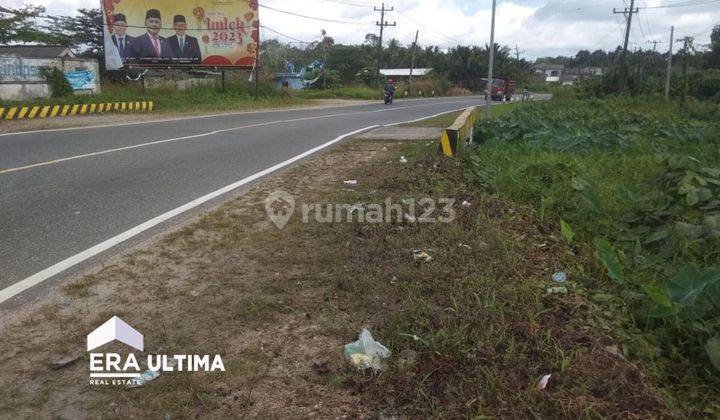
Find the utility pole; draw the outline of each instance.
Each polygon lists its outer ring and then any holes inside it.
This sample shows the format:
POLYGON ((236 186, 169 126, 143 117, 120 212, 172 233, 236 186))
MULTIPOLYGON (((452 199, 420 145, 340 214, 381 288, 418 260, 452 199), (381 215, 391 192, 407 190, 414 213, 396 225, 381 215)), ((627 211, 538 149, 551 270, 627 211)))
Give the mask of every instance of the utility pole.
POLYGON ((623 91, 626 84, 627 75, 627 71, 626 58, 630 32, 631 30, 632 18, 633 14, 638 13, 639 9, 634 7, 634 0, 630 0, 630 9, 626 8, 620 11, 614 8, 613 11, 614 14, 618 14, 622 13, 627 19, 626 29, 624 41, 623 50, 621 58, 621 71, 620 90, 623 91))
POLYGON ((686 36, 686 37, 676 40, 679 42, 684 42, 682 60, 682 69, 683 87, 681 95, 681 109, 684 109, 686 101, 686 97, 688 88, 687 71, 688 44, 692 42, 694 38, 686 36))
POLYGON ((419 30, 416 30, 416 33, 415 38, 413 44, 413 48, 409 78, 408 83, 411 84, 412 82, 412 78, 414 67, 415 59, 417 44, 418 40, 419 30))
POLYGON ((493 75, 494 55, 495 31, 495 24, 496 4, 496 0, 493 0, 492 7, 491 31, 489 51, 488 76, 487 86, 486 107, 486 118, 489 120, 491 117, 491 107, 492 95, 493 75))
POLYGON ((374 7, 374 11, 381 11, 381 18, 379 22, 376 22, 376 26, 380 26, 380 30, 378 48, 377 71, 377 76, 378 82, 380 79, 380 74, 382 54, 383 36, 383 31, 384 27, 389 26, 396 26, 396 21, 391 24, 384 20, 384 13, 387 11, 392 11, 395 9, 392 7, 386 9, 383 2, 382 6, 379 10, 377 7, 374 7))
POLYGON ((667 63, 666 77, 665 84, 665 90, 664 95, 666 100, 669 100, 670 86, 672 66, 673 43, 674 31, 674 26, 671 26, 670 45, 669 49, 669 53, 667 63))
POLYGON ((657 52, 656 51, 657 44, 661 42, 660 41, 654 40, 652 41, 648 41, 652 43, 653 43, 653 53, 657 52))

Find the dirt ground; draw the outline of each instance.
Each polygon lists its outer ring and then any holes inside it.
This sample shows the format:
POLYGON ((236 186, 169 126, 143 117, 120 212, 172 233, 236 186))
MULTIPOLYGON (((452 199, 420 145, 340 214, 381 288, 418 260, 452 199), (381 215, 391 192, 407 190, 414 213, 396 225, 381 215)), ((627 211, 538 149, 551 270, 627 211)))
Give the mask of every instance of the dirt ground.
POLYGON ((174 112, 170 111, 146 113, 110 113, 99 115, 86 115, 82 116, 24 120, 0 121, 0 133, 6 133, 37 130, 63 128, 130 123, 169 119, 199 115, 214 115, 238 112, 257 112, 273 110, 282 110, 314 108, 319 109, 323 108, 360 105, 370 103, 376 103, 377 101, 338 99, 318 99, 311 101, 312 105, 255 109, 244 109, 231 112, 214 112, 204 110, 200 112, 174 112))
MULTIPOLYGON (((546 295, 544 279, 567 257, 559 245, 531 223, 520 208, 494 197, 470 197, 453 161, 434 158, 437 141, 418 141, 413 149, 402 141, 352 140, 262 182, 209 213, 90 274, 67 283, 41 309, 0 323, 0 418, 207 418, 230 417, 271 418, 375 418, 422 417, 445 412, 454 416, 551 417, 617 416, 654 418, 667 416, 666 405, 640 369, 623 358, 609 334, 598 334, 586 324, 591 306, 579 295, 546 295), (86 335, 115 314, 145 335, 145 354, 221 354, 227 371, 204 373, 165 373, 144 387, 90 386, 86 335), (472 207, 458 206, 456 223, 447 226, 381 225, 300 223, 302 203, 367 202, 382 193, 404 198, 409 193, 432 194, 438 191, 473 202, 472 207), (396 352, 390 367, 377 375, 354 371, 343 357, 343 345, 356 339, 362 325, 371 329, 377 338, 396 352), (266 215, 265 198, 277 189, 288 192, 296 198, 294 217, 279 230, 266 215), (428 246, 435 259, 428 264, 412 260, 412 246, 428 246), (536 390, 537 373, 554 372, 546 392, 536 390), (477 338, 470 347, 461 349, 470 335, 477 338), (411 163, 397 162, 402 152, 411 163)), ((112 343, 100 349, 127 353, 125 345, 112 343)))
POLYGON ((341 347, 355 338, 338 335, 339 319, 329 319, 320 309, 331 292, 317 283, 307 281, 313 261, 323 252, 314 244, 294 235, 289 227, 281 231, 269 222, 263 205, 267 194, 279 188, 308 200, 320 199, 326 192, 345 188, 343 182, 357 166, 371 159, 382 159, 388 152, 387 143, 368 143, 360 149, 344 145, 273 178, 266 179, 245 194, 235 198, 190 225, 122 258, 119 262, 65 285, 40 311, 2 325, 0 349, 0 418, 7 414, 30 418, 45 414, 62 418, 97 417, 136 418, 174 416, 329 417, 364 416, 360 396, 336 388, 324 377, 331 371, 345 368, 341 347), (86 334, 115 314, 145 335, 145 353, 222 354, 227 372, 221 373, 163 375, 148 387, 132 390, 114 387, 93 387, 88 385, 88 357, 84 351, 86 334), (53 369, 54 362, 80 359, 62 369, 53 369))

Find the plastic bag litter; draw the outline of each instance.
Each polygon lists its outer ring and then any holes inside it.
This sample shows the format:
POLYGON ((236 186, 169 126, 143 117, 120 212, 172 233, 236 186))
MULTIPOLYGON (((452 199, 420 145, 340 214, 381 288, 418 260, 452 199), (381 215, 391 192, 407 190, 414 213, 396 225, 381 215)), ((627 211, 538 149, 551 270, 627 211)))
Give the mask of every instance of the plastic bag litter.
POLYGON ((542 377, 538 383, 537 387, 538 389, 538 391, 542 391, 546 388, 550 378, 551 378, 551 374, 547 374, 542 377))
POLYGON ((561 283, 565 282, 567 280, 567 276, 565 272, 557 272, 552 275, 552 279, 556 282, 561 283))
POLYGON ((390 351, 382 344, 374 340, 370 332, 364 327, 357 341, 346 344, 344 348, 344 355, 348 358, 349 362, 359 370, 371 369, 375 372, 379 371, 382 366, 382 359, 390 357, 390 351))
POLYGON ((346 185, 355 185, 359 182, 358 181, 353 179, 354 180, 346 180, 342 182, 346 185))
POLYGON ((159 377, 160 376, 160 372, 153 370, 148 370, 142 373, 140 377, 133 379, 126 384, 127 388, 135 388, 140 387, 145 385, 149 382, 159 377))
POLYGON ((463 200, 461 204, 463 207, 467 207, 471 206, 471 203, 465 200, 463 200))
POLYGON ((558 287, 553 287, 547 288, 547 293, 550 294, 567 294, 568 292, 567 288, 563 286, 556 286, 558 287))
POLYGON ((399 160, 399 162, 403 164, 408 163, 408 160, 403 156, 401 156, 399 160))

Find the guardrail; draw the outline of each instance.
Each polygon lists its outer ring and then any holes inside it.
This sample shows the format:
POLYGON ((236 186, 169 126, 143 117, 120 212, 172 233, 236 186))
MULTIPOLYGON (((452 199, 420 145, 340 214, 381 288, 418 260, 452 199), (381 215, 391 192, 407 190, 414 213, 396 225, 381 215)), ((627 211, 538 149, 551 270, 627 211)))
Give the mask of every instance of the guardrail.
POLYGON ((461 113, 452 125, 443 131, 440 142, 440 152, 447 156, 452 156, 460 154, 463 147, 467 145, 472 141, 473 133, 473 129, 477 116, 477 111, 475 106, 466 109, 461 113))
POLYGON ((154 101, 135 101, 133 102, 122 102, 79 104, 53 105, 36 105, 4 107, 0 106, 0 120, 15 120, 72 116, 111 112, 152 112, 154 108, 154 101))

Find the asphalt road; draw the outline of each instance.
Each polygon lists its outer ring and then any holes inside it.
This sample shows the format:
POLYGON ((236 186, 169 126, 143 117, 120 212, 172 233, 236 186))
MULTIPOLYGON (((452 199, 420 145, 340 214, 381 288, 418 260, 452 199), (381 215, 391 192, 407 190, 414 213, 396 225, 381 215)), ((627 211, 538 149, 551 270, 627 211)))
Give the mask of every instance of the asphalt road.
MULTIPOLYGON (((304 109, 189 118, 166 121, 0 135, 0 291, 12 285, 155 217, 325 143, 343 134, 369 126, 402 122, 472 105, 482 105, 485 101, 478 96, 397 101, 391 106, 376 104, 320 109, 304 109)), ((103 258, 119 250, 118 246, 103 252, 103 258)), ((41 283, 47 288, 57 276, 41 283)), ((24 292, 11 300, 22 299, 24 292)))

